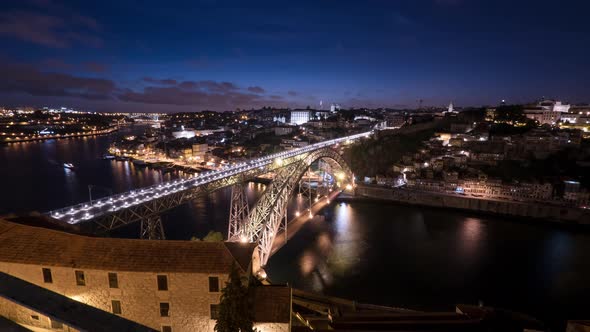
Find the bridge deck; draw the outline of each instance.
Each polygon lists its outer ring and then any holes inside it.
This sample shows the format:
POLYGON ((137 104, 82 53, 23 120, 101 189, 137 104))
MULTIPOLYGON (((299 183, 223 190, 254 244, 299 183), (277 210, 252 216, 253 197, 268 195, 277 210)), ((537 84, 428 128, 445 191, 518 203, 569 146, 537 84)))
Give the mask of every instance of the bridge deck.
POLYGON ((247 174, 253 171, 271 170, 268 166, 282 167, 283 161, 323 148, 336 145, 343 142, 352 141, 368 136, 373 132, 362 133, 334 139, 291 150, 278 153, 240 163, 235 165, 227 166, 219 170, 205 172, 189 178, 169 181, 107 197, 48 212, 49 216, 69 223, 74 224, 114 214, 119 211, 124 210, 177 194, 194 190, 200 187, 204 187, 241 174, 247 174))

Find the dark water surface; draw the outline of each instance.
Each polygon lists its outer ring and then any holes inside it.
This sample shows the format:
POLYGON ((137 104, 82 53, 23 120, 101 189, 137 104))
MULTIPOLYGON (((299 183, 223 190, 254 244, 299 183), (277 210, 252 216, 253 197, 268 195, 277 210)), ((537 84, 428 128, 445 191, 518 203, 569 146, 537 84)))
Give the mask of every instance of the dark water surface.
MULTIPOLYGON (((590 318, 590 234, 543 224, 525 223, 469 213, 380 203, 354 201, 349 203, 337 202, 324 209, 325 220, 310 222, 268 262, 267 272, 274 282, 288 282, 295 287, 356 300, 360 302, 424 309, 452 309, 458 303, 485 304, 529 313, 553 326, 561 326, 564 320, 590 318)), ((159 171, 135 167, 132 163, 100 160, 114 136, 104 136, 0 145, 0 214, 33 210, 46 211, 88 200, 88 185, 94 185, 92 196, 98 197, 156 183, 182 174, 163 174, 159 171), (64 161, 76 165, 74 171, 63 168, 64 161)), ((188 239, 193 236, 203 237, 210 229, 226 233, 230 191, 225 189, 175 209, 162 215, 167 239, 188 239)), ((139 225, 135 224, 115 232, 114 236, 137 237, 139 225)), ((249 200, 253 202, 264 189, 264 185, 251 183, 248 187, 249 200)), ((137 132, 142 128, 126 128, 125 132, 137 132)), ((294 214, 296 204, 294 200, 289 211, 294 214)))

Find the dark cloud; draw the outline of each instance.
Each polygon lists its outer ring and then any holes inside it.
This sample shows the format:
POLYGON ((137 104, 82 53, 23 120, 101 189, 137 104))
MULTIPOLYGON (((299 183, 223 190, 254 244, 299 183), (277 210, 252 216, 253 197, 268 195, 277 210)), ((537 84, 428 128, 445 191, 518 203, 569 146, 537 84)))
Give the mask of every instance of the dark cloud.
POLYGON ((289 96, 297 96, 298 94, 297 92, 293 91, 289 91, 287 92, 289 96))
POLYGON ((251 92, 260 94, 265 92, 266 91, 262 88, 258 86, 250 86, 252 87, 248 87, 247 90, 251 92))
POLYGON ((100 47, 103 41, 98 37, 91 32, 98 29, 99 25, 94 19, 77 14, 73 14, 60 16, 21 10, 17 10, 0 13, 0 36, 18 39, 24 41, 55 48, 66 48, 76 43, 94 47, 100 47))
POLYGON ((58 101, 67 105, 82 107, 89 104, 94 109, 105 107, 120 110, 128 107, 135 110, 141 105, 154 109, 160 107, 160 111, 183 110, 189 109, 196 110, 208 109, 224 111, 239 108, 254 108, 266 106, 284 107, 288 106, 281 95, 264 96, 260 94, 266 90, 256 85, 242 88, 231 82, 220 82, 211 80, 191 81, 178 81, 174 79, 159 79, 151 77, 145 77, 140 80, 147 86, 140 89, 125 88, 108 79, 84 77, 58 71, 74 72, 86 68, 87 71, 102 72, 107 68, 99 63, 70 64, 58 59, 47 59, 38 67, 29 64, 13 63, 6 61, 0 61, 0 94, 14 99, 18 95, 23 100, 29 100, 37 102, 42 99, 58 101), (51 64, 51 70, 46 71, 39 68, 48 68, 51 64))
POLYGON ((108 71, 109 69, 107 65, 102 63, 94 62, 86 62, 82 64, 83 68, 87 71, 97 73, 103 73, 108 71))
POLYGON ((190 105, 201 108, 222 109, 232 109, 236 107, 240 107, 260 105, 265 103, 258 95, 238 92, 213 93, 201 90, 191 90, 182 88, 178 86, 172 87, 145 87, 142 92, 128 91, 118 96, 121 101, 131 102, 153 104, 180 105, 190 105))
POLYGON ((177 81, 173 79, 157 79, 150 77, 144 77, 142 80, 149 83, 165 85, 176 85, 177 83, 177 81))
POLYGON ((79 71, 97 73, 103 73, 108 71, 108 66, 102 63, 90 61, 79 64, 73 63, 69 63, 57 58, 50 58, 40 61, 40 66, 45 69, 45 71, 53 72, 58 71, 79 71))
POLYGON ((96 78, 77 77, 69 74, 50 72, 43 72, 33 66, 24 64, 14 64, 4 63, 0 65, 0 92, 7 93, 25 93, 34 96, 50 96, 73 97, 88 99, 110 99, 116 88, 115 83, 111 80, 96 78))
POLYGON ((233 83, 229 82, 218 82, 210 80, 204 80, 202 81, 184 81, 179 84, 178 87, 184 89, 203 89, 212 92, 226 92, 240 89, 239 87, 233 83))
MULTIPOLYGON (((241 91, 236 84, 229 82, 220 82, 206 80, 202 81, 185 81, 169 86, 150 86, 146 87, 141 91, 127 90, 117 95, 121 101, 129 102, 151 104, 185 106, 189 105, 199 109, 206 109, 229 110, 238 107, 258 107, 268 105, 273 105, 283 97, 279 96, 272 96, 268 98, 262 96, 256 93, 252 93, 251 87, 241 91)), ((265 91, 260 87, 255 87, 257 91, 265 91)))

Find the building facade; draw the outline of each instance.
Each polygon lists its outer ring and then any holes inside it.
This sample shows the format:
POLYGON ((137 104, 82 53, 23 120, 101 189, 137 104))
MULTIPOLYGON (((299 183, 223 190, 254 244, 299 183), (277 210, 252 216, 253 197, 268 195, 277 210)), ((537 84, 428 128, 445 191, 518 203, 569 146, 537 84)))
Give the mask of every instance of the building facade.
MULTIPOLYGON (((111 313, 159 331, 213 331, 218 313, 221 293, 233 264, 246 276, 253 269, 260 269, 254 244, 186 241, 159 241, 87 237, 44 228, 28 226, 0 220, 0 271, 91 306, 111 313)), ((288 331, 291 324, 282 322, 276 331, 288 331)))
POLYGON ((294 110, 290 112, 290 124, 299 125, 306 123, 310 120, 310 111, 306 110, 294 110))

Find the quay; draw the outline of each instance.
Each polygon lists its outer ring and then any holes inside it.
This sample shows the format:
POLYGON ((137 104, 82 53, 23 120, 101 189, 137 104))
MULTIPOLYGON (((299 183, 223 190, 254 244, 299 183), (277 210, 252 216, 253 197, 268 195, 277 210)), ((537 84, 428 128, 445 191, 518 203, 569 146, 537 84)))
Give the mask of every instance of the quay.
POLYGON ((7 137, 0 139, 0 143, 12 143, 34 141, 39 141, 53 139, 58 139, 91 136, 109 134, 118 130, 118 127, 110 127, 103 130, 94 130, 86 132, 82 132, 63 134, 36 135, 25 136, 23 137, 19 136, 13 137, 7 137))
POLYGON ((535 219, 558 223, 590 226, 590 209, 586 209, 562 205, 532 202, 515 201, 509 200, 457 195, 408 189, 404 188, 389 188, 372 185, 365 185, 359 184, 355 189, 356 197, 389 201, 405 204, 420 205, 432 207, 457 209, 499 215, 515 217, 522 217, 530 219, 535 219))

